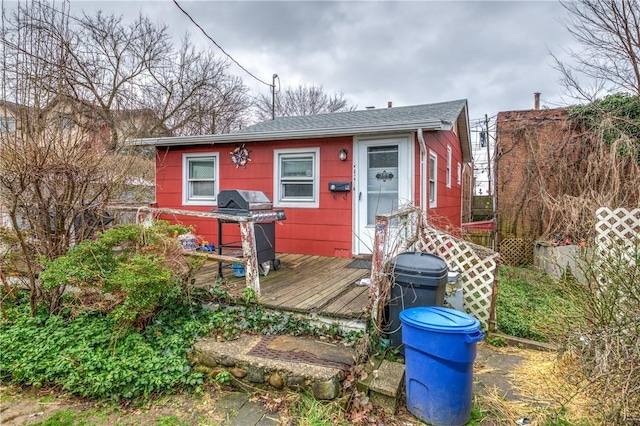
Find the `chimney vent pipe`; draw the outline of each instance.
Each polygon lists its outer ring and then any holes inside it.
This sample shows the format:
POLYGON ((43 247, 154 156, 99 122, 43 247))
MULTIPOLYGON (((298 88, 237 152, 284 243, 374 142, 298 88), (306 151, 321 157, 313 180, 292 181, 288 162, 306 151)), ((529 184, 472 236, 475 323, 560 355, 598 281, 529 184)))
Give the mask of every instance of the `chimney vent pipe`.
POLYGON ((541 93, 539 92, 535 92, 534 95, 534 108, 535 110, 539 110, 540 108, 540 97, 541 93))
POLYGON ((388 108, 392 108, 392 101, 388 101, 388 106, 387 104, 388 108))

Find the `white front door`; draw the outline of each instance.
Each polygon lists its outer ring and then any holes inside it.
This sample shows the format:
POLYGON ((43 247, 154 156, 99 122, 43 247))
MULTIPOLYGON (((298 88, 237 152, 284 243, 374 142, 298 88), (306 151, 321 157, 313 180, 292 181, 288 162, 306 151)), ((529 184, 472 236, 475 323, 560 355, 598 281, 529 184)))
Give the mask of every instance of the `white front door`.
POLYGON ((355 238, 354 242, 355 254, 372 254, 375 229, 375 216, 379 214, 390 213, 411 202, 413 187, 413 165, 411 161, 412 148, 409 136, 381 139, 361 139, 356 142, 355 184, 355 238))

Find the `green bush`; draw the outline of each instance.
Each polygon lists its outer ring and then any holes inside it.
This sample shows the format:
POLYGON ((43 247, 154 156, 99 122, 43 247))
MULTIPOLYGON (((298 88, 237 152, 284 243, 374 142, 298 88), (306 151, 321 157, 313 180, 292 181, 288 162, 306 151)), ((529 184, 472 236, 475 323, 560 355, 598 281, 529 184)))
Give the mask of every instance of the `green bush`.
MULTIPOLYGON (((100 309, 108 312, 124 324, 136 324, 142 327, 149 321, 156 309, 183 292, 193 271, 199 265, 194 265, 182 254, 177 235, 186 231, 185 227, 158 222, 146 229, 143 225, 122 225, 103 232, 93 241, 85 241, 70 249, 67 254, 45 264, 46 268, 39 277, 45 289, 70 286, 85 290, 89 289, 103 293, 110 293, 113 303, 101 303, 90 306, 91 310, 100 309)), ((86 303, 83 299, 82 304, 87 307, 86 303)))
POLYGON ((115 400, 145 397, 152 395, 173 392, 181 388, 195 388, 203 383, 202 373, 192 371, 186 355, 195 339, 210 331, 207 312, 195 311, 183 306, 158 313, 151 325, 141 332, 130 329, 123 330, 114 318, 99 314, 84 314, 76 318, 65 319, 61 316, 43 314, 32 318, 29 314, 28 305, 24 305, 21 316, 13 315, 15 321, 11 325, 5 322, 0 325, 0 379, 5 382, 38 387, 47 386, 57 386, 70 393, 102 400, 115 400))
POLYGON ((36 317, 31 317, 27 298, 20 298, 6 309, 8 320, 0 322, 0 381, 35 387, 56 386, 70 393, 99 400, 110 399, 114 400, 144 398, 154 395, 172 393, 181 389, 197 389, 203 382, 203 374, 192 369, 187 357, 193 343, 206 334, 220 335, 231 339, 244 332, 265 334, 328 335, 351 342, 362 335, 357 332, 338 337, 335 330, 328 327, 316 328, 301 318, 290 314, 266 310, 259 305, 223 307, 211 310, 184 304, 177 297, 156 313, 151 323, 143 330, 123 326, 116 317, 98 312, 81 314, 73 318, 51 315, 44 308, 36 317))

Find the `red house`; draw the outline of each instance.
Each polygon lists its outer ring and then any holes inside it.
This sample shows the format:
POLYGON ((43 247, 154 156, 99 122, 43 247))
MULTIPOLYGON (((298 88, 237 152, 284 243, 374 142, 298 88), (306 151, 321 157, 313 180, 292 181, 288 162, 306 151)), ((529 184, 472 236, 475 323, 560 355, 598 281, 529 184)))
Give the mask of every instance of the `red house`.
MULTIPOLYGON (((429 219, 457 230, 461 224, 463 174, 471 161, 467 100, 457 100, 433 104, 364 110, 308 116, 284 117, 260 123, 230 134, 154 138, 135 141, 139 145, 156 146, 156 208, 210 211, 216 208, 218 195, 221 190, 238 189, 264 192, 273 203, 273 208, 285 210, 287 220, 276 226, 277 252, 339 257, 371 254, 375 214, 391 212, 409 203, 427 209, 429 219)), ((194 217, 176 219, 194 225, 197 235, 209 241, 217 241, 217 225, 214 220, 194 217)))

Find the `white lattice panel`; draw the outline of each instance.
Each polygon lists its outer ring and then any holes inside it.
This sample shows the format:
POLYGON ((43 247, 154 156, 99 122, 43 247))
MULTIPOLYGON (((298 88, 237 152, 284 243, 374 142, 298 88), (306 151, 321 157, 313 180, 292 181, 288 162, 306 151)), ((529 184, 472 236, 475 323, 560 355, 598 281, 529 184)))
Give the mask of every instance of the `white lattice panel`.
POLYGON ((595 227, 596 235, 595 239, 597 247, 599 251, 610 251, 613 249, 624 254, 627 250, 626 256, 630 262, 634 259, 633 251, 637 245, 640 238, 640 209, 633 209, 617 208, 612 210, 604 207, 596 210, 596 215, 598 220, 595 227))
POLYGON ((640 237, 640 209, 630 209, 619 208, 612 210, 608 208, 600 208, 595 212, 598 220, 596 227, 596 243, 607 243, 613 241, 619 241, 630 240, 640 237))
POLYGON ((499 254, 488 249, 456 238, 448 234, 426 226, 417 245, 420 251, 436 254, 445 260, 450 271, 460 272, 463 286, 464 306, 465 310, 487 326, 491 316, 491 310, 495 308, 492 303, 495 276, 497 269, 497 261, 499 254))
MULTIPOLYGON (((380 265, 387 264, 392 257, 403 251, 410 250, 434 254, 444 259, 450 271, 460 272, 463 290, 464 310, 488 327, 492 311, 496 307, 492 304, 497 264, 499 254, 487 248, 456 238, 445 232, 429 227, 424 212, 415 209, 408 209, 401 215, 392 220, 392 226, 385 227, 385 243, 375 248, 373 258, 381 260, 380 265)), ((380 287, 385 285, 384 280, 379 280, 374 272, 375 266, 372 270, 372 282, 379 282, 380 287)), ((385 296, 375 295, 374 300, 385 296)), ((381 294, 389 294, 382 289, 381 294)))

